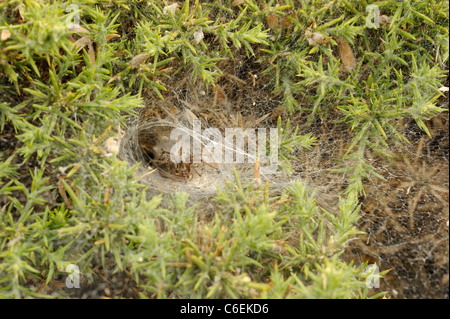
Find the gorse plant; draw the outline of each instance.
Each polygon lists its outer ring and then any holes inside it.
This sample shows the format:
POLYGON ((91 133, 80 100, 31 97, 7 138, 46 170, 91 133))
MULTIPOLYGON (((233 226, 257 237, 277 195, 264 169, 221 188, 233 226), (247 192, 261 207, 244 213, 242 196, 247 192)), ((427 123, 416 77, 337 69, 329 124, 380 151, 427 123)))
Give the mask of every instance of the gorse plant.
MULTIPOLYGON (((364 148, 368 147, 385 155, 390 140, 406 141, 406 137, 399 133, 395 125, 396 120, 409 116, 415 119, 420 128, 429 133, 423 121, 446 109, 435 106, 435 100, 443 94, 438 91, 447 72, 442 68, 448 60, 448 29, 442 26, 448 21, 448 1, 442 1, 388 1, 376 4, 383 15, 378 28, 367 28, 367 2, 333 2, 314 1, 310 3, 300 1, 298 5, 291 1, 285 1, 285 5, 271 11, 271 16, 261 15, 262 20, 277 21, 275 32, 287 35, 274 37, 269 48, 262 49, 268 53, 269 67, 264 71, 267 75, 275 73, 275 93, 283 93, 283 106, 291 113, 298 109, 310 111, 312 116, 325 117, 329 111, 339 109, 343 121, 347 122, 355 136, 347 151, 352 154, 346 171, 351 171, 348 191, 364 192, 361 179, 373 174, 373 168, 364 160, 364 148), (352 45, 353 49, 340 42, 340 37, 352 45), (350 73, 343 72, 339 64, 344 64, 344 69, 350 67, 350 73), (306 102, 300 103, 296 97, 301 95, 306 102), (320 41, 315 41, 314 35, 320 35, 320 41), (339 61, 335 56, 336 50, 340 55, 339 61), (359 59, 351 65, 354 58, 359 59), (316 94, 310 94, 312 88, 316 94), (290 33, 292 25, 294 32, 290 33)), ((261 12, 254 2, 249 8, 261 12)))
MULTIPOLYGON (((77 264, 85 277, 92 279, 95 259, 104 266, 111 262, 115 271, 126 269, 133 275, 143 297, 174 298, 365 298, 371 296, 365 284, 365 265, 346 264, 340 257, 348 241, 358 233, 355 224, 359 217, 358 196, 364 193, 364 178, 380 176, 366 159, 367 147, 387 157, 392 142, 409 142, 396 125, 401 118, 412 118, 423 131, 430 135, 424 121, 445 110, 437 105, 448 57, 448 1, 384 1, 375 3, 386 18, 379 28, 366 28, 367 1, 236 1, 228 0, 207 2, 193 1, 55 1, 15 0, 0 3, 0 133, 9 136, 7 142, 0 141, 0 296, 5 298, 58 297, 63 295, 42 293, 42 287, 61 280, 68 264, 77 264), (220 63, 237 60, 241 55, 262 65, 259 76, 267 80, 267 89, 280 98, 284 113, 306 112, 311 123, 318 118, 325 122, 331 113, 348 126, 353 138, 343 159, 349 184, 341 197, 338 212, 325 211, 315 201, 315 195, 299 180, 281 192, 272 192, 269 185, 243 187, 239 175, 214 197, 214 214, 206 217, 200 204, 192 204, 184 193, 150 197, 135 174, 136 168, 121 160, 103 145, 107 137, 117 136, 142 105, 144 93, 152 93, 155 99, 164 100, 168 87, 165 81, 184 74, 211 90, 224 73, 220 63)), ((290 128, 293 123, 280 117, 277 122, 280 139, 280 158, 285 172, 292 174, 295 149, 312 147, 315 140, 311 134, 303 135, 290 128)))

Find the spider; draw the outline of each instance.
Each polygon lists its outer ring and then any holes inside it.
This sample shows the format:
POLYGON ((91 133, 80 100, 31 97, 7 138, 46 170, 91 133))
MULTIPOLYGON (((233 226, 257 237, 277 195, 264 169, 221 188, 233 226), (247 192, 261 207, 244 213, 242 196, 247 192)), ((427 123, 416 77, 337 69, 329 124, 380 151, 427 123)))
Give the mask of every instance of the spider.
POLYGON ((175 163, 171 160, 169 152, 163 151, 160 156, 156 159, 151 161, 164 173, 173 177, 174 176, 180 178, 186 179, 186 180, 194 177, 194 171, 198 176, 202 176, 195 168, 192 159, 192 154, 189 163, 182 162, 178 163, 175 163))

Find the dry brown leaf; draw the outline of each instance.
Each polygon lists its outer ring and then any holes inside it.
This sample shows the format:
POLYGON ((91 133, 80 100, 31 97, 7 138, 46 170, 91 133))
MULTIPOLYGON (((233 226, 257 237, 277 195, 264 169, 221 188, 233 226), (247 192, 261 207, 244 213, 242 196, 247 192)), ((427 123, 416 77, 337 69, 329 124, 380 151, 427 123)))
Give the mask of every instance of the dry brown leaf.
POLYGON ((136 68, 142 63, 146 61, 150 56, 151 55, 147 54, 143 53, 145 54, 140 54, 134 57, 129 63, 130 68, 132 69, 136 68))
POLYGON ((121 78, 121 76, 122 72, 119 72, 119 73, 110 78, 108 82, 106 83, 109 84, 116 80, 121 78))
POLYGON ((94 65, 95 63, 95 59, 96 57, 94 48, 92 44, 92 42, 91 42, 89 43, 88 44, 88 54, 90 58, 91 62, 91 65, 94 65))
POLYGON ((107 42, 108 41, 114 38, 118 38, 122 37, 118 34, 108 34, 106 38, 107 42))
POLYGON ((258 125, 264 120, 272 114, 273 113, 268 113, 264 115, 255 121, 254 126, 257 126, 258 125))
POLYGON ((8 30, 2 30, 1 35, 0 37, 1 41, 5 41, 11 37, 11 32, 8 30))
POLYGON ((231 4, 231 6, 236 6, 240 5, 244 3, 244 0, 234 0, 231 4))
POLYGON ((172 115, 176 115, 178 112, 178 108, 174 105, 172 105, 171 110, 170 110, 172 115))
POLYGON ((252 80, 253 87, 254 86, 256 86, 256 75, 254 75, 250 72, 247 73, 251 76, 252 80))
POLYGON ((70 26, 69 31, 76 33, 88 33, 89 31, 85 28, 78 25, 74 25, 76 24, 70 26))
POLYGON ((445 276, 444 274, 444 278, 443 276, 440 284, 440 286, 442 286, 446 285, 449 281, 449 276, 448 272, 445 276))
MULTIPOLYGON (((192 123, 197 120, 199 120, 199 119, 193 112, 186 108, 184 111, 185 111, 186 115, 186 116, 188 119, 190 123, 192 123)), ((178 110, 177 108, 176 110, 178 110)))
POLYGON ((324 39, 324 37, 321 33, 315 32, 314 32, 307 35, 307 38, 309 45, 314 46, 318 45, 323 43, 324 39))
POLYGON ((341 37, 340 36, 337 40, 337 42, 339 47, 339 51, 341 59, 343 66, 343 70, 346 72, 350 72, 356 69, 356 61, 352 50, 349 44, 345 38, 341 37))
POLYGON ((260 163, 259 158, 256 158, 255 165, 254 174, 254 178, 256 179, 260 178, 260 163))
POLYGON ((273 14, 268 14, 266 18, 267 19, 267 23, 270 29, 275 30, 278 26, 278 20, 277 16, 273 14))
POLYGON ((84 36, 82 37, 73 43, 71 48, 77 47, 77 53, 87 45, 88 45, 92 42, 90 38, 88 36, 84 36))

